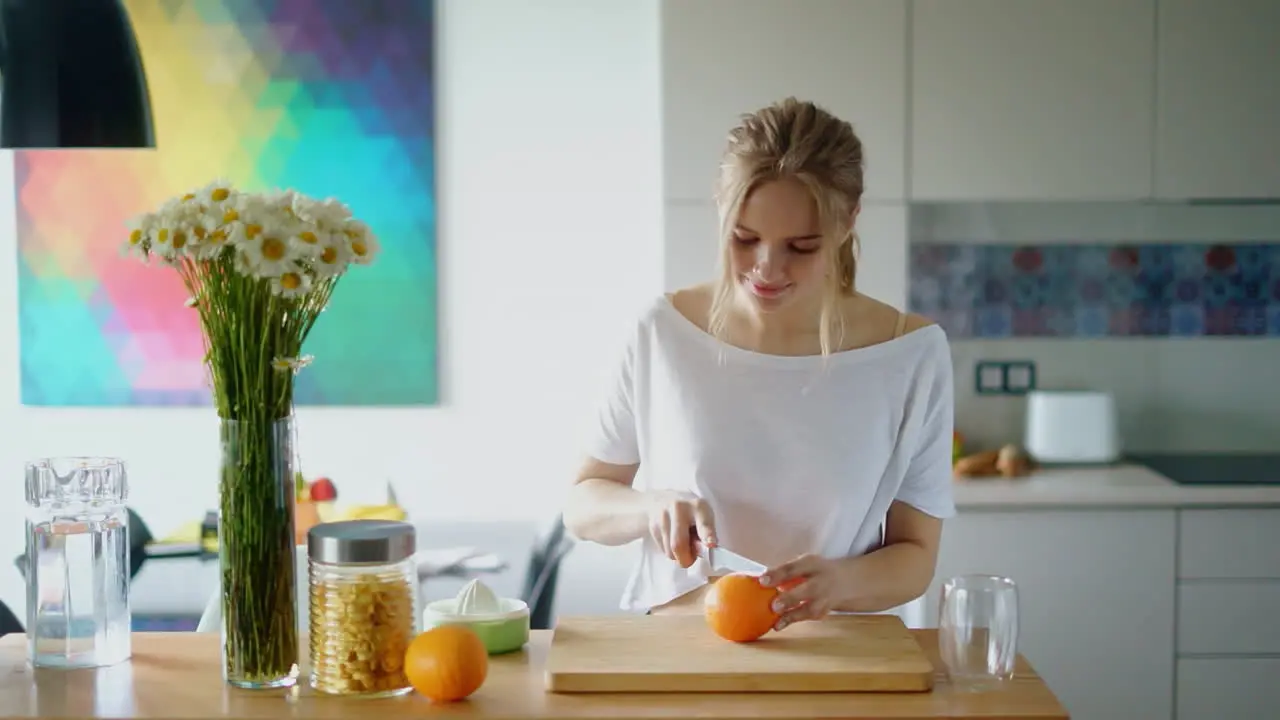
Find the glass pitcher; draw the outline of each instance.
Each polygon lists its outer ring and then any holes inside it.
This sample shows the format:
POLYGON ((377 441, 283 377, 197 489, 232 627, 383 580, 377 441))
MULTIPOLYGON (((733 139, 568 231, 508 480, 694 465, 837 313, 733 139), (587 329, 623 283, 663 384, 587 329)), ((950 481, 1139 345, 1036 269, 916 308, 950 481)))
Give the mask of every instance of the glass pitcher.
POLYGON ((27 631, 30 661, 34 666, 71 668, 108 666, 131 657, 131 615, 128 592, 130 567, 125 463, 115 458, 70 457, 42 459, 26 464, 25 483, 28 508, 26 528, 27 631))

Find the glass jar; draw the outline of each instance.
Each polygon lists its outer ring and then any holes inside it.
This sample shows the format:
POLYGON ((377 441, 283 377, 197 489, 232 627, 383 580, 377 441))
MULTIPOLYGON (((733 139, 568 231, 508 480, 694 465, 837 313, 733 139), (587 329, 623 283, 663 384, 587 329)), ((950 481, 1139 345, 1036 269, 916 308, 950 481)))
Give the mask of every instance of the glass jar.
POLYGON ((40 459, 25 466, 25 496, 28 505, 24 565, 27 594, 27 632, 29 659, 35 667, 81 668, 110 666, 131 658, 131 616, 129 600, 130 558, 127 508, 127 478, 124 462, 116 458, 70 457, 40 459))
POLYGON ((380 697, 408 693, 412 688, 403 670, 406 650, 418 632, 418 579, 415 559, 416 541, 414 526, 403 522, 372 520, 355 520, 318 524, 308 531, 310 650, 310 684, 318 691, 332 694, 380 697))

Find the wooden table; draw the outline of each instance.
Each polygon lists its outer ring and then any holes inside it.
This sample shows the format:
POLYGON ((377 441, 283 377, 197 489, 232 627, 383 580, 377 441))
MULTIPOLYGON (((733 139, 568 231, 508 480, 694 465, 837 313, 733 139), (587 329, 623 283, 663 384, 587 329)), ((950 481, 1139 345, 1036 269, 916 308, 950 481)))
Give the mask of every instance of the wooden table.
POLYGON ((1006 689, 985 693, 963 693, 949 684, 938 660, 935 630, 913 631, 940 673, 934 691, 920 694, 709 694, 559 695, 545 692, 543 672, 551 631, 534 631, 527 651, 493 658, 486 684, 466 702, 438 706, 417 695, 381 700, 344 699, 315 695, 308 689, 251 692, 231 689, 220 678, 218 636, 198 633, 134 634, 133 660, 111 668, 81 671, 31 670, 25 660, 25 637, 13 634, 0 640, 0 720, 43 718, 171 718, 175 720, 220 720, 224 718, 376 718, 383 720, 420 717, 455 718, 597 718, 613 720, 652 718, 869 718, 896 719, 971 718, 1068 719, 1066 711, 1024 658, 1019 657, 1015 678, 1006 689))

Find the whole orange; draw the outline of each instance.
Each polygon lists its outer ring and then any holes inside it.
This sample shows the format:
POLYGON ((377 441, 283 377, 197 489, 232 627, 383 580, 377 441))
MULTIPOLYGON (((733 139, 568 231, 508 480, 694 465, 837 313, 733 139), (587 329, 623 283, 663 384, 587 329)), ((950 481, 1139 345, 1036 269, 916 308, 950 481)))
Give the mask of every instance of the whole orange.
MULTIPOLYGON (((739 643, 754 641, 766 634, 776 623, 780 616, 770 607, 780 589, 761 585, 757 577, 742 572, 723 576, 713 583, 704 598, 704 616, 709 627, 722 638, 739 643)), ((781 589, 789 589, 800 583, 798 579, 782 584, 781 589)))
POLYGON ((451 702, 468 697, 482 686, 487 676, 488 664, 488 653, 483 643, 474 631, 464 626, 444 625, 420 633, 410 644, 406 652, 404 667, 407 678, 416 691, 435 702, 451 702))

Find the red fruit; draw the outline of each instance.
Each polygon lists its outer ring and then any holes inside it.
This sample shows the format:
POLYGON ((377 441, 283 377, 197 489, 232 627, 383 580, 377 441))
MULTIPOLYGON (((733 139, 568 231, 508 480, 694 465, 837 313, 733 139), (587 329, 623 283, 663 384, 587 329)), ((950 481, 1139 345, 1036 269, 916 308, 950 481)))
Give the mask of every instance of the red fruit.
POLYGON ((335 486, 330 479, 323 477, 313 482, 310 487, 309 492, 311 501, 316 502, 327 502, 336 500, 337 495, 335 486))

